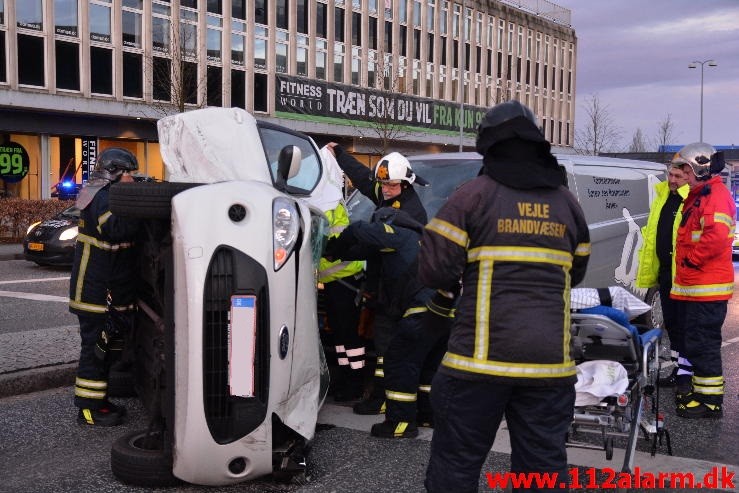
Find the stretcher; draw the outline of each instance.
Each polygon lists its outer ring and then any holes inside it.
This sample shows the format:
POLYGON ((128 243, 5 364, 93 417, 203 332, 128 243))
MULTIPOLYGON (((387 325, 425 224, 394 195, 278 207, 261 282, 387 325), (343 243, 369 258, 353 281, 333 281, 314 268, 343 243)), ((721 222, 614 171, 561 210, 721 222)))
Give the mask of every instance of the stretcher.
POLYGON ((571 314, 571 339, 572 355, 578 366, 588 363, 588 366, 602 364, 609 377, 613 377, 614 367, 620 371, 621 382, 616 382, 619 391, 604 395, 595 395, 601 400, 585 399, 585 405, 576 404, 573 419, 568 436, 568 447, 604 450, 608 460, 613 459, 614 439, 626 439, 625 455, 622 467, 622 472, 632 472, 637 442, 642 436, 651 442, 651 454, 655 455, 657 447, 664 440, 670 455, 672 454, 669 436, 659 409, 659 394, 658 383, 660 360, 659 356, 661 329, 640 328, 631 324, 618 309, 610 307, 598 307, 592 310, 576 311, 571 314), (596 439, 583 440, 585 434, 596 435, 596 439))

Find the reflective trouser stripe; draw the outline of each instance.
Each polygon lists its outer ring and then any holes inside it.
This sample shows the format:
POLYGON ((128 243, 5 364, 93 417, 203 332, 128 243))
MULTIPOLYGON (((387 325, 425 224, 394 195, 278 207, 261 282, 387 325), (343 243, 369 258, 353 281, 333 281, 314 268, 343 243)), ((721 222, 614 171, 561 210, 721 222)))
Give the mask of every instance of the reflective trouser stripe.
POLYGON ((421 392, 430 393, 431 389, 431 385, 419 385, 418 389, 420 393, 421 392))
POLYGON ((411 393, 399 392, 390 390, 386 390, 385 393, 387 399, 402 402, 415 402, 417 399, 417 394, 413 393, 412 395, 411 393))
POLYGON ((77 377, 75 383, 75 395, 82 398, 97 399, 101 400, 105 399, 108 385, 106 381, 91 380, 77 377))
POLYGON ((707 395, 724 395, 724 381, 723 376, 711 377, 698 377, 694 375, 692 379, 695 394, 696 393, 707 395))

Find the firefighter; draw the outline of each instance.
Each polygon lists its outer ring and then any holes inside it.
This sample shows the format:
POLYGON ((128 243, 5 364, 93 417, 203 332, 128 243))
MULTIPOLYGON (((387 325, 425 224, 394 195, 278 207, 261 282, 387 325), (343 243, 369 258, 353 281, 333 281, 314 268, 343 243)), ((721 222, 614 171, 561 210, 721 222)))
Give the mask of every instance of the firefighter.
POLYGON ((139 228, 138 220, 119 217, 111 213, 109 206, 109 189, 111 184, 118 182, 130 182, 134 180, 130 173, 139 169, 136 157, 124 148, 108 148, 99 155, 90 179, 81 191, 76 203, 80 211, 79 228, 70 283, 69 310, 78 316, 80 325, 81 349, 74 391, 74 402, 78 409, 78 423, 95 426, 115 426, 121 424, 126 413, 125 408, 111 403, 107 398, 107 374, 111 350, 120 326, 131 322, 135 306, 135 262, 133 242, 139 228))
POLYGON ((435 424, 425 485, 429 492, 477 491, 481 467, 492 445, 501 420, 505 416, 511 439, 511 471, 516 472, 556 472, 567 478, 566 435, 574 413, 576 370, 570 355, 570 289, 584 278, 590 249, 588 226, 579 203, 564 185, 564 176, 530 109, 514 100, 491 107, 478 126, 477 151, 484 157, 480 176, 459 187, 425 228, 419 255, 419 278, 426 286, 451 292, 461 277, 462 290, 448 343, 448 349, 432 384, 431 398, 435 424))
POLYGON ((381 208, 374 213, 372 222, 361 221, 350 224, 338 238, 330 241, 327 247, 327 254, 345 259, 379 257, 380 279, 377 302, 392 323, 392 334, 385 356, 386 418, 384 422, 375 424, 370 431, 373 436, 388 438, 404 438, 417 436, 417 392, 424 363, 434 347, 445 342, 439 334, 432 335, 423 330, 424 315, 427 311, 427 305, 434 291, 422 287, 417 278, 417 257, 419 241, 423 226, 401 210, 390 208, 381 208))
MULTIPOLYGON (((354 187, 376 204, 377 208, 390 207, 404 211, 420 224, 427 224, 427 214, 412 184, 423 186, 429 185, 424 179, 414 173, 409 161, 401 153, 393 152, 383 157, 372 171, 345 151, 340 145, 332 142, 326 145, 334 154, 340 167, 350 179, 354 187)), ((393 320, 387 316, 384 306, 378 305, 374 311, 374 348, 377 356, 372 391, 367 398, 355 404, 353 408, 355 413, 363 415, 381 414, 385 412, 384 357, 393 333, 393 320)), ((378 264, 369 258, 366 273, 366 290, 376 297, 378 278, 377 274, 378 264)), ((370 299, 366 306, 371 308, 376 304, 370 299)))
POLYGON ((686 418, 718 418, 722 416, 724 385, 721 356, 722 328, 726 315, 728 300, 733 296, 734 272, 732 260, 732 245, 736 224, 736 206, 727 187, 723 184, 720 174, 725 165, 722 154, 708 144, 700 142, 686 145, 674 156, 672 163, 683 167, 691 190, 684 202, 681 222, 677 232, 675 261, 676 271, 670 297, 678 302, 678 318, 683 336, 683 350, 693 369, 692 390, 678 395, 677 415, 686 418))

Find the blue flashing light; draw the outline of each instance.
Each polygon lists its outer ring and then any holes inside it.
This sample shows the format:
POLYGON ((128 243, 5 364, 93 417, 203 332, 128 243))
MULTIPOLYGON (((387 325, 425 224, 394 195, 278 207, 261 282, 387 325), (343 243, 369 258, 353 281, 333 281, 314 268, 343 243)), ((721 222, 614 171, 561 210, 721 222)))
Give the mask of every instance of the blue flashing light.
POLYGON ((74 188, 74 182, 69 181, 65 181, 61 183, 62 188, 69 189, 74 188))

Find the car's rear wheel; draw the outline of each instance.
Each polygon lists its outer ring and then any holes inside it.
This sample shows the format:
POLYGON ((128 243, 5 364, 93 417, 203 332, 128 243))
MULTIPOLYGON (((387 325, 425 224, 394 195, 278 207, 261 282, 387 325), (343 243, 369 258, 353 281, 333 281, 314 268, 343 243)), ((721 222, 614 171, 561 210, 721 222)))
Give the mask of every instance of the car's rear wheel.
POLYGON ((174 486, 183 483, 172 473, 173 465, 171 453, 164 449, 164 441, 161 432, 149 432, 145 429, 124 435, 114 442, 111 449, 111 468, 115 477, 127 484, 138 486, 153 487, 174 486))
POLYGON ((169 219, 171 214, 171 201, 173 196, 183 191, 201 185, 196 183, 162 182, 136 182, 122 183, 118 182, 110 187, 110 209, 113 214, 128 217, 151 219, 169 219))

